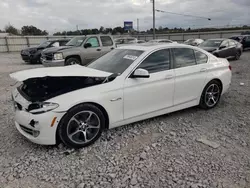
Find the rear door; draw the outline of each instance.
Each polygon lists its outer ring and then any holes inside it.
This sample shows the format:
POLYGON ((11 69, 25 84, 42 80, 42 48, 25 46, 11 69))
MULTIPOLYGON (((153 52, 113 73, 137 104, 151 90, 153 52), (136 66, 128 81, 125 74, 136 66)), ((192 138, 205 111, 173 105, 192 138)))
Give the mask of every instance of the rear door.
POLYGON ((250 36, 246 36, 245 38, 244 47, 245 48, 250 48, 250 36))
POLYGON ((229 41, 228 40, 224 40, 221 44, 220 47, 218 54, 219 54, 219 57, 226 58, 230 56, 231 56, 231 48, 229 46, 229 41), (225 48, 221 48, 223 45, 224 47, 225 48))
POLYGON ((115 48, 115 45, 111 37, 109 36, 100 36, 101 44, 102 42, 102 47, 101 54, 103 55, 109 52, 115 48))
POLYGON ((102 50, 100 44, 100 42, 98 36, 92 36, 94 37, 89 37, 84 43, 81 50, 81 57, 83 65, 85 65, 98 58, 102 55, 102 50), (91 44, 91 47, 86 48, 85 49, 84 44, 86 44, 89 43, 91 44))
POLYGON ((172 53, 174 57, 175 84, 174 105, 178 105, 183 104, 190 102, 194 102, 198 100, 199 100, 202 91, 204 87, 205 80, 207 76, 208 63, 208 59, 207 55, 200 51, 191 49, 189 48, 173 48, 172 53))

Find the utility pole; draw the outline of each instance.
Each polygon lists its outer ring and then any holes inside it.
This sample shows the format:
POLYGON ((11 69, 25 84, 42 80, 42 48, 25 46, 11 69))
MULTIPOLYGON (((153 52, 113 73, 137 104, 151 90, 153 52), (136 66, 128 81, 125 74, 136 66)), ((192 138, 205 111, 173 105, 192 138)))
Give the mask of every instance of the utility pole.
POLYGON ((152 0, 153 6, 153 39, 157 38, 155 36, 155 0, 152 0))
POLYGON ((139 19, 137 19, 137 31, 139 34, 139 19))

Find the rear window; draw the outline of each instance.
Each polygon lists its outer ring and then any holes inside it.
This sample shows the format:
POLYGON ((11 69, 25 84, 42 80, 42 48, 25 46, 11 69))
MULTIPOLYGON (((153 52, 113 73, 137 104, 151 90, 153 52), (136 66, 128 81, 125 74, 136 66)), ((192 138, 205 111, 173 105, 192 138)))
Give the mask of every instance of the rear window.
POLYGON ((197 64, 202 64, 207 63, 208 59, 208 56, 205 54, 199 51, 195 50, 194 53, 195 51, 195 56, 197 64))
POLYGON ((112 39, 108 36, 102 36, 100 37, 101 39, 102 45, 105 46, 112 46, 113 44, 113 43, 112 39))

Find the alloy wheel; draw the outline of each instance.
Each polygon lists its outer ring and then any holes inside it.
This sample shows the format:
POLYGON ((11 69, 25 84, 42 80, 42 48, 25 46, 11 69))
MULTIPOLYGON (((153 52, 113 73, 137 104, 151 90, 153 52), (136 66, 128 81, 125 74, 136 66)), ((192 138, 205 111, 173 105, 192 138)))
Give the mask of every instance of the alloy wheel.
POLYGON ((207 106, 212 107, 216 105, 220 97, 220 87, 216 84, 211 84, 207 89, 205 95, 205 102, 207 106))
POLYGON ((96 137, 99 132, 101 127, 100 120, 96 113, 95 113, 91 111, 81 111, 73 116, 68 123, 67 128, 67 135, 69 139, 73 142, 77 144, 85 144, 90 142, 96 137))

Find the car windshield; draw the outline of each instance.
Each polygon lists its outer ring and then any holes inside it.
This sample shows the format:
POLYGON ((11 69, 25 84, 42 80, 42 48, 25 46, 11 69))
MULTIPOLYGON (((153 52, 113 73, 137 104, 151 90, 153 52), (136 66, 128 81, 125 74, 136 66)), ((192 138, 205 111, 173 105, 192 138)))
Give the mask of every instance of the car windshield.
POLYGON ((40 43, 38 47, 40 47, 45 48, 51 44, 51 41, 45 41, 41 43, 40 43))
POLYGON ((78 47, 76 46, 81 46, 82 42, 83 43, 86 38, 87 37, 75 37, 69 41, 66 45, 67 46, 75 46, 78 47))
POLYGON ((199 45, 202 47, 219 47, 223 40, 206 40, 208 41, 205 41, 199 45))
POLYGON ((87 66, 87 67, 103 71, 113 73, 121 74, 138 58, 144 51, 137 50, 121 49, 116 49, 106 54, 100 58, 96 60, 87 66))

